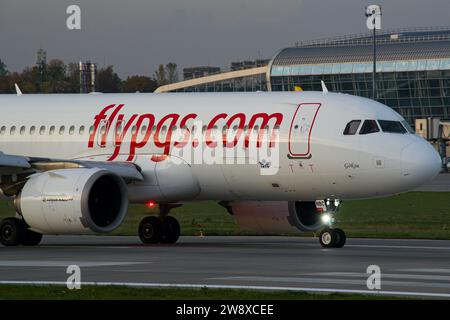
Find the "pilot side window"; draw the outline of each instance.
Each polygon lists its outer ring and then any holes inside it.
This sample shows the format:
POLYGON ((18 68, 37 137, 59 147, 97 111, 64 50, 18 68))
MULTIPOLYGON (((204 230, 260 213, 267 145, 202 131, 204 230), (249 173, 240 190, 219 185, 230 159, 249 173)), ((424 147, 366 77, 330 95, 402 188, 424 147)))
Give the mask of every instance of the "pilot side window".
POLYGON ((415 131, 409 124, 405 119, 404 121, 402 121, 403 126, 404 126, 409 133, 413 134, 417 133, 415 131))
POLYGON ((354 120, 352 121, 351 121, 347 124, 343 134, 346 135, 354 135, 356 134, 361 122, 361 120, 354 120))
POLYGON ((375 120, 365 120, 363 124, 359 133, 361 135, 369 134, 379 132, 380 130, 375 120))
POLYGON ((383 132, 390 133, 394 133, 405 134, 408 132, 407 131, 400 122, 396 121, 380 120, 378 120, 378 122, 383 132))

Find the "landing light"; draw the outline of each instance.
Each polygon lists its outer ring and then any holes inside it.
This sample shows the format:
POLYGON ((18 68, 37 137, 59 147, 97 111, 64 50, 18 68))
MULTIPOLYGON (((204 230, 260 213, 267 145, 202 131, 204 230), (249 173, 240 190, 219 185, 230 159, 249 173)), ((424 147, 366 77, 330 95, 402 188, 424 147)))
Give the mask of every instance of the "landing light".
POLYGON ((333 221, 333 219, 331 215, 326 213, 324 213, 323 215, 322 213, 321 219, 324 224, 330 225, 333 221))

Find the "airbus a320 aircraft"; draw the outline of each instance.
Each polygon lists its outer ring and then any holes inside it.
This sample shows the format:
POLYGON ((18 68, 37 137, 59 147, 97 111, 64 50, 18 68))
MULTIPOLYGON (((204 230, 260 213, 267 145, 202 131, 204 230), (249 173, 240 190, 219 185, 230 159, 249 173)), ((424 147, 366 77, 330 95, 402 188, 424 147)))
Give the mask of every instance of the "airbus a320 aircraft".
POLYGON ((346 239, 344 231, 333 227, 334 214, 342 200, 382 197, 409 191, 434 178, 442 168, 439 155, 429 143, 415 134, 403 118, 389 107, 372 100, 343 94, 320 92, 282 93, 260 93, 189 94, 138 94, 34 95, 1 95, 0 100, 1 119, 0 128, 0 186, 2 198, 13 202, 17 217, 3 219, 0 228, 1 243, 7 246, 39 244, 43 235, 52 234, 110 233, 124 221, 129 203, 159 204, 159 216, 143 217, 137 234, 144 243, 176 243, 180 234, 180 227, 176 219, 169 215, 171 209, 191 201, 215 200, 232 214, 240 225, 268 233, 281 233, 321 231, 319 239, 322 247, 342 247, 346 239), (219 153, 222 162, 191 159, 179 156, 180 152, 189 147, 193 153, 199 150, 201 155, 219 153), (276 156, 255 156, 249 149, 262 150, 263 145, 276 156))

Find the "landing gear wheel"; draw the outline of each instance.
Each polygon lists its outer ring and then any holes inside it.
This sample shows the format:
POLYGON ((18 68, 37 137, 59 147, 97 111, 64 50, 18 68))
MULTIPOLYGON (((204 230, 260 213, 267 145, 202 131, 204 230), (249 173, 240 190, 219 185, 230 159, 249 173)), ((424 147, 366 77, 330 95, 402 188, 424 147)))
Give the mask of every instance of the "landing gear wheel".
POLYGON ((345 245, 346 241, 346 235, 344 231, 340 229, 328 229, 328 228, 323 230, 320 234, 319 239, 321 246, 325 248, 341 248, 345 245))
POLYGON ((175 218, 171 216, 166 216, 168 217, 165 217, 162 224, 163 226, 163 233, 161 239, 161 243, 169 244, 173 244, 176 243, 179 238, 180 234, 180 227, 179 222, 175 218))
POLYGON ((320 233, 319 240, 319 241, 322 247, 327 248, 333 248, 338 239, 336 238, 338 237, 336 232, 332 229, 325 229, 320 233))
POLYGON ((25 246, 36 246, 41 242, 43 235, 41 234, 25 228, 24 231, 22 240, 21 244, 25 246))
POLYGON ((334 229, 334 232, 337 233, 338 237, 338 240, 334 246, 336 248, 341 248, 345 245, 346 241, 346 235, 344 231, 341 229, 338 228, 334 229))
POLYGON ((25 228, 23 223, 20 219, 14 218, 5 218, 0 224, 0 242, 5 246, 16 246, 21 244, 24 236, 25 228))
POLYGON ((138 233, 140 238, 143 243, 148 244, 155 244, 160 242, 162 235, 163 230, 162 221, 158 217, 151 216, 143 218, 139 224, 138 233))

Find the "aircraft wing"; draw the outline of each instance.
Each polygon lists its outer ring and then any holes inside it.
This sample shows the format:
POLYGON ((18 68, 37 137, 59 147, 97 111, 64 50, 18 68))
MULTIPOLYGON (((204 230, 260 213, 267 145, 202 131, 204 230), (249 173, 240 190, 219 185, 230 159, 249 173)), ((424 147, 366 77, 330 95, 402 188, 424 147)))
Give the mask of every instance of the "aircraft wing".
POLYGON ((107 162, 97 161, 75 160, 54 159, 48 158, 38 158, 4 154, 5 153, 0 152, 0 175, 18 174, 25 175, 45 171, 60 169, 81 168, 101 168, 113 172, 127 181, 142 181, 144 178, 141 172, 141 168, 133 163, 123 162, 107 162))
POLYGON ((29 162, 29 158, 21 156, 9 155, 7 155, 2 152, 0 152, 0 173, 2 170, 2 168, 11 168, 26 169, 31 168, 31 164, 29 162))

